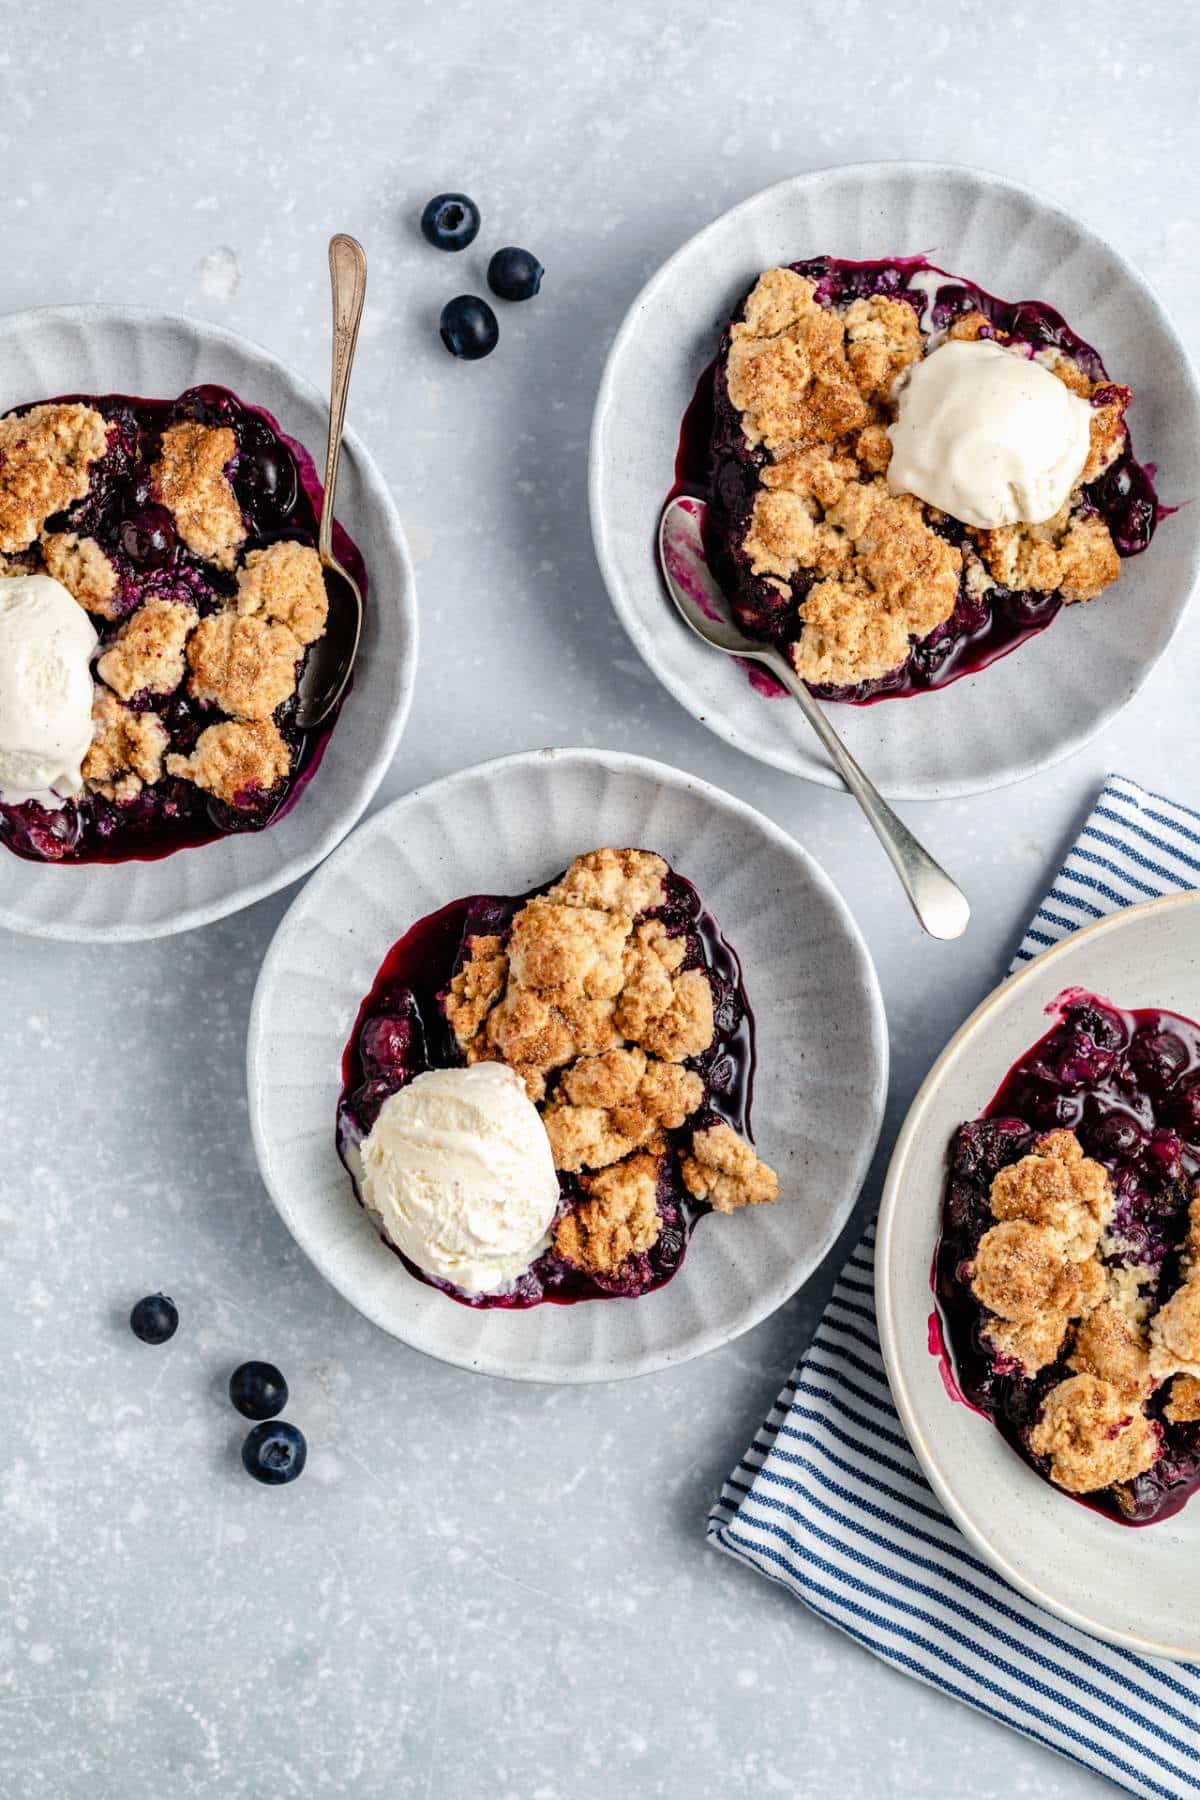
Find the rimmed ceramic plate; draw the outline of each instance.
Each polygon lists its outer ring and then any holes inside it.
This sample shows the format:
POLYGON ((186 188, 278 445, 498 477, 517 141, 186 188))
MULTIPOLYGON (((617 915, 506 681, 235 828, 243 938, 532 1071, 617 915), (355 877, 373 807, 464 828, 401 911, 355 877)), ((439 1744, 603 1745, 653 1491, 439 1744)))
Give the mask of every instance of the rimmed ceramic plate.
POLYGON ((260 1170, 284 1222, 322 1273, 360 1312, 408 1344, 463 1368, 533 1381, 582 1382, 637 1375, 691 1358, 736 1337, 781 1305, 815 1269, 849 1215, 877 1138, 886 1090, 887 1034, 873 966, 857 927, 826 875, 790 837, 734 797, 669 767, 620 753, 565 750, 526 753, 467 770, 399 800, 367 822, 308 884, 283 921, 264 962, 254 999, 248 1045, 250 1119, 260 1170), (665 1287, 647 1296, 514 1311, 469 1309, 413 1278, 382 1243, 357 1203, 333 1142, 341 1056, 358 1008, 390 946, 420 917, 467 893, 524 891, 551 878, 581 852, 602 845, 653 847, 696 884, 741 958, 758 1032, 753 1121, 757 1147, 781 1174, 780 1201, 727 1219, 701 1219, 681 1270, 665 1287))
POLYGON ((1200 1659, 1200 1504, 1194 1501, 1175 1516, 1141 1528, 1121 1525, 1053 1490, 1013 1452, 990 1421, 947 1395, 937 1359, 929 1352, 930 1272, 942 1206, 948 1144, 958 1124, 982 1112, 1012 1064, 1050 1027, 1045 1010, 1065 988, 1081 986, 1128 1008, 1156 1006, 1200 1018, 1200 893, 1155 900, 1112 915, 1046 951, 987 998, 945 1048, 918 1094, 898 1139, 884 1189, 877 1239, 876 1294, 880 1338, 894 1398, 911 1445, 942 1504, 978 1551, 1020 1592, 1081 1629, 1148 1655, 1200 1659))
MULTIPOLYGON (((416 670, 417 626, 413 571, 396 508, 375 465, 354 434, 347 431, 337 498, 337 514, 360 549, 368 572, 369 596, 354 684, 318 769, 287 816, 263 832, 231 836, 157 860, 59 867, 22 860, 0 845, 0 926, 36 936, 109 942, 159 936, 199 926, 248 905, 304 875, 332 849, 362 814, 395 754, 409 710, 416 670)), ((23 402, 74 392, 168 398, 199 382, 217 382, 265 409, 323 465, 328 399, 250 341, 203 321, 131 307, 74 306, 25 312, 0 318, 0 414, 23 402)))
MULTIPOLYGON (((967 169, 915 162, 835 167, 785 181, 736 206, 689 241, 655 275, 634 302, 613 344, 600 388, 591 439, 590 504, 596 552, 613 603, 636 648, 669 690, 699 721, 751 756, 829 786, 839 784, 792 702, 757 694, 740 667, 705 649, 673 615, 655 566, 655 536, 663 500, 671 488, 681 421, 702 370, 716 353, 722 325, 756 276, 766 267, 824 253, 857 260, 920 253, 1006 299, 1044 299, 1099 350, 1111 374, 1136 391, 1129 419, 1138 456, 1157 464, 1163 501, 1184 503, 1200 492, 1200 391, 1182 343, 1146 282, 1124 258, 1081 223, 1013 182, 967 169)), ((859 707, 832 705, 838 729, 884 793, 900 799, 969 794, 1021 779, 1064 758, 1100 730, 1135 694, 1172 636, 1195 584, 1200 560, 1200 508, 1186 506, 1163 524, 1148 551, 1126 562, 1118 585, 1097 604, 1066 608, 1047 630, 992 667, 936 692, 859 707)))

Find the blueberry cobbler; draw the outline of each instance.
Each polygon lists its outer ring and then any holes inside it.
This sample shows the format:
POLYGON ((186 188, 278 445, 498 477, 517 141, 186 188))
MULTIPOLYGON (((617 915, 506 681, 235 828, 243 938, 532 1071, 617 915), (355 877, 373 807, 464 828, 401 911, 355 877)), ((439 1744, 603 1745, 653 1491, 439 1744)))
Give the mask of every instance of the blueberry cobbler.
POLYGON ((707 558, 747 634, 778 645, 813 690, 825 698, 861 702, 930 689, 982 667, 1050 623, 1062 605, 1093 600, 1117 579, 1122 559, 1146 549, 1160 515, 1150 471, 1135 461, 1125 420, 1132 391, 1109 380, 1099 355, 1044 303, 1006 303, 918 258, 858 264, 820 257, 762 273, 724 333, 716 362, 704 374, 681 435, 676 488, 707 500, 704 534, 707 558))
POLYGON ((1019 1454, 1053 1484, 1121 1521, 1142 1525, 1180 1510, 1200 1481, 1200 1025, 1160 1010, 1127 1011, 1075 989, 1054 1003, 1055 1027, 1013 1067, 983 1117, 960 1127, 954 1139, 934 1280, 945 1338, 962 1396, 991 1418, 1019 1454))
MULTIPOLYGON (((0 836, 24 858, 70 863, 152 857, 267 824, 279 816, 314 770, 333 723, 307 733, 296 724, 297 688, 309 650, 326 630, 327 604, 316 544, 321 491, 310 458, 267 414, 218 387, 202 385, 169 402, 115 396, 66 398, 19 408, 0 419, 0 836)), ((362 584, 362 560, 339 528, 337 550, 362 584)))
POLYGON ((411 1272, 465 1304, 514 1308, 647 1293, 668 1281, 680 1265, 697 1219, 775 1200, 779 1182, 748 1142, 755 1037, 738 959, 692 885, 647 850, 603 848, 578 857, 560 879, 523 897, 466 897, 421 921, 392 949, 363 1005, 345 1054, 337 1142, 361 1203, 411 1272))

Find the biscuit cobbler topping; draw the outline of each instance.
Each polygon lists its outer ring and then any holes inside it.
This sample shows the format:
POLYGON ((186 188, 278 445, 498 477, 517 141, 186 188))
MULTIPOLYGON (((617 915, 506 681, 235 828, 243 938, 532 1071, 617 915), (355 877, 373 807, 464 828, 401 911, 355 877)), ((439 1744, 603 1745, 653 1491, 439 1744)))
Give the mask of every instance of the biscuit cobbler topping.
MULTIPOLYGON (((0 577, 0 609, 22 579, 31 596, 27 612, 7 606, 9 641, 36 632, 38 607, 46 613, 46 576, 66 590, 94 627, 92 730, 73 782, 0 781, 0 838, 23 857, 64 862, 150 857, 270 823, 292 801, 313 770, 333 723, 308 733, 296 724, 297 691, 309 649, 325 632, 327 607, 316 543, 320 490, 310 458, 264 413, 217 387, 205 385, 168 402, 113 396, 64 399, 15 410, 0 420, 0 577)), ((0 776, 38 766, 21 730, 43 750, 55 723, 34 717, 11 724, 0 752, 0 776)), ((339 548, 362 580, 361 558, 338 527, 339 548)))
MULTIPOLYGON (((1093 600, 1118 578, 1122 558, 1146 548, 1159 515, 1150 474, 1134 460, 1125 421, 1131 390, 1109 380, 1098 355, 1040 302, 1010 305, 917 259, 860 264, 819 258, 763 272, 728 327, 683 428, 677 473, 680 488, 708 498, 704 537, 710 562, 747 634, 777 643, 803 678, 826 697, 860 701, 932 687, 977 668, 1047 624, 1061 606, 1093 600), (1009 377, 1022 365, 1034 389, 1048 377, 1059 384, 1058 412, 1079 414, 1078 455, 1051 513, 983 528, 896 487, 893 439, 915 369, 933 366, 947 344, 976 346, 1009 377)), ((1039 410, 998 422, 1017 432, 1048 416, 1043 392, 1039 410)), ((980 466, 979 446, 973 438, 958 464, 980 466)))
POLYGON ((1056 1486, 1128 1522, 1145 1523, 1178 1510, 1200 1483, 1200 1027, 1172 1013, 1126 1011, 1074 990, 1060 998, 1059 1023, 1011 1071, 984 1117, 961 1127, 954 1140, 934 1282, 957 1378, 964 1397, 992 1418, 1015 1448, 1056 1486))
MULTIPOLYGON (((350 1168, 389 1099, 428 1070, 498 1064, 511 1071, 538 1110, 561 1194, 545 1247, 529 1269, 498 1291, 469 1296, 474 1304, 511 1306, 645 1292, 664 1283, 680 1264, 691 1228, 705 1212, 729 1213, 776 1199, 779 1181, 748 1141, 754 1029, 737 958, 692 886, 651 851, 603 848, 577 857, 560 880, 518 900, 475 896, 422 921, 393 949, 362 1009, 344 1063, 338 1146, 350 1168)), ((406 1257, 412 1272, 433 1278, 406 1257)))

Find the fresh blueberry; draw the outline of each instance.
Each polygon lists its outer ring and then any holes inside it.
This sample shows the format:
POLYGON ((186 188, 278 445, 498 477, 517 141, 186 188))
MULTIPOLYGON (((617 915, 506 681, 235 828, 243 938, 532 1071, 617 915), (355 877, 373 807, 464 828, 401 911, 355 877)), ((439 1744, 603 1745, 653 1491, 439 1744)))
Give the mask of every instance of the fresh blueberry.
POLYGON ((301 1431, 286 1421, 271 1421, 256 1425, 247 1435, 242 1448, 242 1459, 245 1469, 257 1480, 268 1485, 283 1485, 297 1478, 305 1466, 307 1451, 306 1441, 301 1431))
POLYGON ((179 1321, 178 1311, 172 1299, 161 1292, 141 1298, 133 1308, 130 1315, 130 1326, 135 1336, 145 1343, 155 1345, 164 1343, 172 1337, 177 1329, 179 1321))
POLYGON ((463 250, 473 242, 479 230, 481 221, 479 209, 469 197, 461 193, 444 193, 436 196, 427 203, 421 216, 421 230, 427 241, 434 247, 445 251, 456 252, 463 250))
POLYGON ((486 301, 474 295, 460 295, 446 303, 440 315, 440 335, 445 346, 454 356, 468 360, 477 360, 491 353, 498 341, 499 331, 495 313, 486 301))
POLYGON ((544 271, 543 265, 528 251, 514 246, 507 246, 496 251, 488 263, 487 278, 489 287, 501 298, 514 302, 526 300, 536 295, 539 291, 544 271))
POLYGON ((170 562, 176 548, 176 534, 170 513, 164 507, 148 506, 139 516, 124 519, 119 532, 121 548, 127 558, 137 567, 148 570, 163 568, 170 562))
POLYGON ((277 1416, 286 1406, 288 1398, 288 1386, 281 1372, 272 1364, 251 1360, 239 1366, 230 1377, 229 1393, 232 1404, 239 1413, 253 1420, 268 1420, 277 1416))

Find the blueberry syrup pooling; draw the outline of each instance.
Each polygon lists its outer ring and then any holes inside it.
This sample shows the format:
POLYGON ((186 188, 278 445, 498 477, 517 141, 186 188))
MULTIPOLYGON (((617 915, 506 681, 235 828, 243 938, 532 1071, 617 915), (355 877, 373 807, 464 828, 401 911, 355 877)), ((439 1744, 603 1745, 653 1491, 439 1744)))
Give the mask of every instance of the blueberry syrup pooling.
MULTIPOLYGON (((801 634, 800 606, 815 576, 798 574, 785 598, 768 579, 752 575, 743 545, 767 452, 746 443, 741 416, 728 397, 724 369, 731 339, 727 325, 716 357, 703 372, 682 423, 671 496, 690 492, 707 501, 703 538, 709 562, 747 635, 785 647, 801 634)), ((957 317, 977 310, 1016 341, 1041 349, 1057 348, 1079 364, 1091 379, 1107 378, 1099 353, 1075 334, 1055 310, 1041 301, 1005 303, 969 281, 936 269, 922 257, 860 263, 819 256, 789 266, 814 282, 818 302, 839 309, 858 299, 880 294, 910 303, 930 332, 943 332, 957 317), (945 277, 929 300, 929 274, 945 277)), ((981 595, 970 595, 963 584, 952 616, 912 647, 906 662, 882 677, 850 687, 814 683, 812 691, 824 699, 861 704, 933 690, 989 665, 1047 627, 1062 607, 1058 594, 991 588, 981 595)), ((1151 466, 1136 462, 1129 437, 1115 462, 1084 491, 1088 505, 1108 524, 1117 551, 1124 559, 1145 550, 1167 509, 1159 506, 1151 466)), ((787 692, 757 665, 750 674, 755 689, 775 697, 787 692)), ((948 518, 937 528, 955 545, 964 541, 966 532, 948 518)))
MULTIPOLYGON (((367 1136, 386 1098, 428 1069, 463 1066, 465 1060, 444 1015, 443 1000, 473 937, 493 934, 506 938, 513 918, 531 897, 549 892, 560 876, 540 887, 517 897, 477 895, 459 899, 417 922, 389 951, 364 1002, 343 1055, 341 1096, 337 1116, 337 1150, 349 1170, 347 1151, 367 1136)), ((705 968, 713 991, 715 1032, 709 1049, 686 1064, 703 1079, 706 1099, 683 1133, 666 1134, 673 1140, 688 1136, 692 1129, 722 1121, 749 1140, 754 1063, 754 1019, 744 990, 740 961, 691 883, 672 872, 665 879, 667 902, 644 916, 662 918, 671 934, 685 935, 689 943, 683 966, 705 968)), ((514 1284, 500 1292, 471 1296, 425 1272, 384 1239, 411 1274, 463 1304, 479 1308, 521 1309, 545 1302, 569 1304, 584 1300, 637 1296, 665 1285, 682 1265, 691 1231, 711 1206, 687 1193, 679 1173, 676 1155, 663 1156, 656 1203, 664 1226, 651 1250, 632 1257, 614 1277, 602 1277, 580 1270, 548 1248, 514 1284)), ((561 1215, 586 1196, 576 1175, 560 1172, 561 1215)))
MULTIPOLYGON (((217 611, 235 593, 235 577, 189 551, 177 534, 171 514, 153 498, 151 474, 164 430, 183 419, 233 429, 237 450, 227 471, 247 529, 242 554, 285 539, 316 547, 323 490, 310 455, 265 410, 249 405, 224 388, 202 384, 169 401, 72 394, 60 399, 85 403, 103 415, 109 425, 108 449, 92 467, 87 495, 45 523, 47 531, 69 531, 96 539, 118 573, 118 617, 110 621, 91 615, 104 649, 134 609, 157 594, 188 597, 202 616, 217 611)), ((87 793, 51 811, 33 802, 0 807, 0 841, 25 859, 66 864, 151 860, 234 833, 259 830, 285 815, 315 772, 336 721, 336 712, 313 732, 296 726, 296 694, 277 708, 274 719, 292 755, 288 779, 247 807, 226 806, 190 782, 166 775, 125 804, 87 793)), ((224 716, 212 704, 192 700, 184 685, 166 699, 143 693, 129 703, 133 711, 155 710, 169 732, 171 753, 190 754, 203 730, 224 716)), ((356 546, 335 522, 334 551, 366 592, 366 571, 356 546)))
MULTIPOLYGON (((995 1173, 1028 1153, 1039 1135, 1058 1128, 1075 1132, 1086 1155, 1105 1165, 1116 1192, 1116 1208, 1108 1231, 1123 1247, 1105 1261, 1141 1264, 1160 1272, 1156 1302, 1166 1300, 1179 1282, 1179 1256, 1192 1189, 1200 1173, 1200 1025, 1174 1013, 1153 1009, 1128 1011, 1080 990, 1067 990, 1050 1009, 1058 1023, 1013 1066, 982 1117, 961 1126, 953 1139, 940 1238, 934 1259, 933 1283, 940 1319, 931 1320, 930 1350, 946 1358, 960 1397, 990 1418, 1019 1455, 1047 1480, 1049 1463, 1029 1450, 1029 1437, 1049 1390, 1069 1376, 1070 1332, 1056 1361, 1031 1376, 990 1349, 981 1334, 987 1315, 974 1297, 967 1272, 983 1232, 995 1223, 988 1202, 995 1173)), ((1200 1422, 1171 1423, 1161 1413, 1171 1384, 1165 1383, 1146 1405, 1162 1434, 1162 1454, 1149 1470, 1124 1486, 1071 1497, 1123 1523, 1146 1524, 1177 1512, 1200 1485, 1200 1422)))

